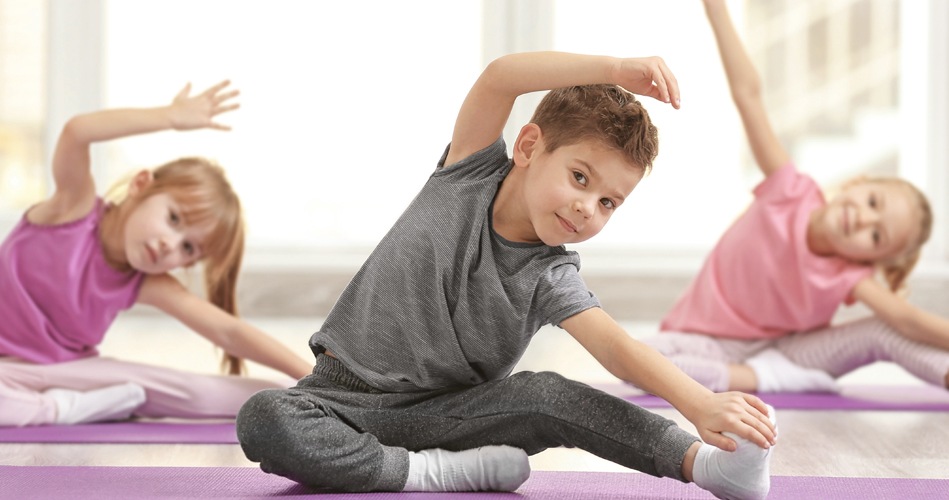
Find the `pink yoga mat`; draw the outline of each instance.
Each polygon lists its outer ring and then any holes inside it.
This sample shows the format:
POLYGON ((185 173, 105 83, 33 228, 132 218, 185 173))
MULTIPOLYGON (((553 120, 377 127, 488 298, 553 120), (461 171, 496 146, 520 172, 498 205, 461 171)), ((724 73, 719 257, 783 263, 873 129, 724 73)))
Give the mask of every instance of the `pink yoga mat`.
MULTIPOLYGON (((839 410, 882 410, 905 411, 949 411, 949 390, 930 385, 890 386, 851 385, 843 387, 840 393, 761 393, 756 395, 767 403, 778 409, 839 410)), ((645 395, 639 390, 627 384, 618 382, 614 383, 593 384, 594 387, 646 408, 666 408, 672 405, 654 395, 645 395)))
POLYGON ((131 421, 63 426, 40 426, 16 428, 0 428, 0 442, 61 443, 177 443, 200 444, 237 444, 237 440, 234 423, 185 423, 141 422, 131 421))
MULTIPOLYGON (((289 480, 248 467, 78 467, 0 466, 0 499, 84 500, 139 499, 232 499, 236 498, 285 499, 323 498, 339 500, 435 500, 463 498, 467 500, 509 499, 514 500, 661 499, 713 499, 712 495, 693 485, 633 472, 625 473, 536 471, 516 493, 468 493, 464 494, 408 493, 319 494, 289 480)), ((780 476, 773 477, 769 500, 831 499, 835 500, 892 498, 905 499, 928 499, 945 498, 949 488, 949 480, 780 476)))

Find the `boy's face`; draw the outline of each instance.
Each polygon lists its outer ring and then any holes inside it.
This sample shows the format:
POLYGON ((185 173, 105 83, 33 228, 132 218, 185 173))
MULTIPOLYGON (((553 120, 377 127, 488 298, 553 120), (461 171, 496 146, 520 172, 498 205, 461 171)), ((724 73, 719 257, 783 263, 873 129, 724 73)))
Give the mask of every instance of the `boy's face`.
POLYGON ((586 241, 599 233, 616 210, 631 193, 641 179, 643 170, 629 163, 622 154, 595 141, 584 141, 561 147, 548 154, 540 143, 540 154, 532 158, 526 173, 525 198, 529 220, 538 239, 547 245, 555 246, 586 241))

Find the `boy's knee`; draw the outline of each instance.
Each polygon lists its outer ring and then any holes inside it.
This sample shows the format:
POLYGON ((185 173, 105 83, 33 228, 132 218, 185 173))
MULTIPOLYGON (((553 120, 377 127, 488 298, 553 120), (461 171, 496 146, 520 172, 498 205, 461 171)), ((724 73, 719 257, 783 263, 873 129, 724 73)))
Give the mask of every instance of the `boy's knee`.
POLYGON ((251 396, 241 407, 236 418, 236 429, 238 440, 248 457, 254 459, 250 455, 253 451, 273 443, 275 439, 275 434, 280 432, 281 427, 285 427, 284 418, 288 413, 286 406, 287 390, 272 389, 258 392, 251 396))

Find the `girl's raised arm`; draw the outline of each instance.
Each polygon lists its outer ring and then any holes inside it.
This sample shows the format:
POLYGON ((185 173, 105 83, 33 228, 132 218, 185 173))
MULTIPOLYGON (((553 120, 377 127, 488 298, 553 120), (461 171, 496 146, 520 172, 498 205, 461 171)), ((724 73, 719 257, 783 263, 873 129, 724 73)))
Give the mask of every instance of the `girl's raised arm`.
POLYGON ((728 13, 724 0, 704 0, 707 17, 713 30, 732 96, 737 108, 755 160, 762 172, 767 176, 788 163, 790 159, 788 153, 777 137, 771 124, 763 102, 760 78, 740 39, 728 13))
POLYGON ((62 222, 83 216, 92 207, 96 194, 95 187, 90 167, 90 147, 92 143, 168 129, 185 130, 204 128, 228 130, 226 126, 217 123, 213 120, 219 114, 236 109, 239 105, 230 101, 239 94, 237 90, 225 91, 229 81, 224 81, 195 96, 190 96, 190 83, 181 90, 169 105, 151 108, 132 108, 104 110, 75 116, 65 124, 58 140, 52 162, 52 170, 55 187, 52 197, 31 210, 31 221, 49 223, 62 222))

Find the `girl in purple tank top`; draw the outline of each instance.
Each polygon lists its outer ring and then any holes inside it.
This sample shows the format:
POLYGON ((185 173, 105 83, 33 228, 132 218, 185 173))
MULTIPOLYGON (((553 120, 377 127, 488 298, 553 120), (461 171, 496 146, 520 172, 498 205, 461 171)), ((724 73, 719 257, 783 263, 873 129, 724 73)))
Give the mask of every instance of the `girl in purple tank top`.
POLYGON ((90 147, 93 143, 162 130, 230 129, 214 120, 218 115, 237 109, 236 95, 226 80, 192 97, 189 84, 166 107, 111 109, 75 116, 64 125, 52 161, 54 194, 30 208, 0 246, 0 363, 0 426, 71 424, 135 417, 233 418, 242 403, 257 390, 282 386, 276 382, 242 377, 244 357, 299 379, 309 373, 312 365, 269 336, 236 317, 236 283, 243 253, 244 230, 240 203, 220 167, 203 158, 184 158, 134 174, 120 200, 107 204, 97 194, 90 166, 90 147), (151 305, 176 318, 224 350, 225 376, 208 376, 99 357, 96 348, 118 313, 138 303, 151 305), (202 262, 208 299, 195 296, 168 272, 202 262))

